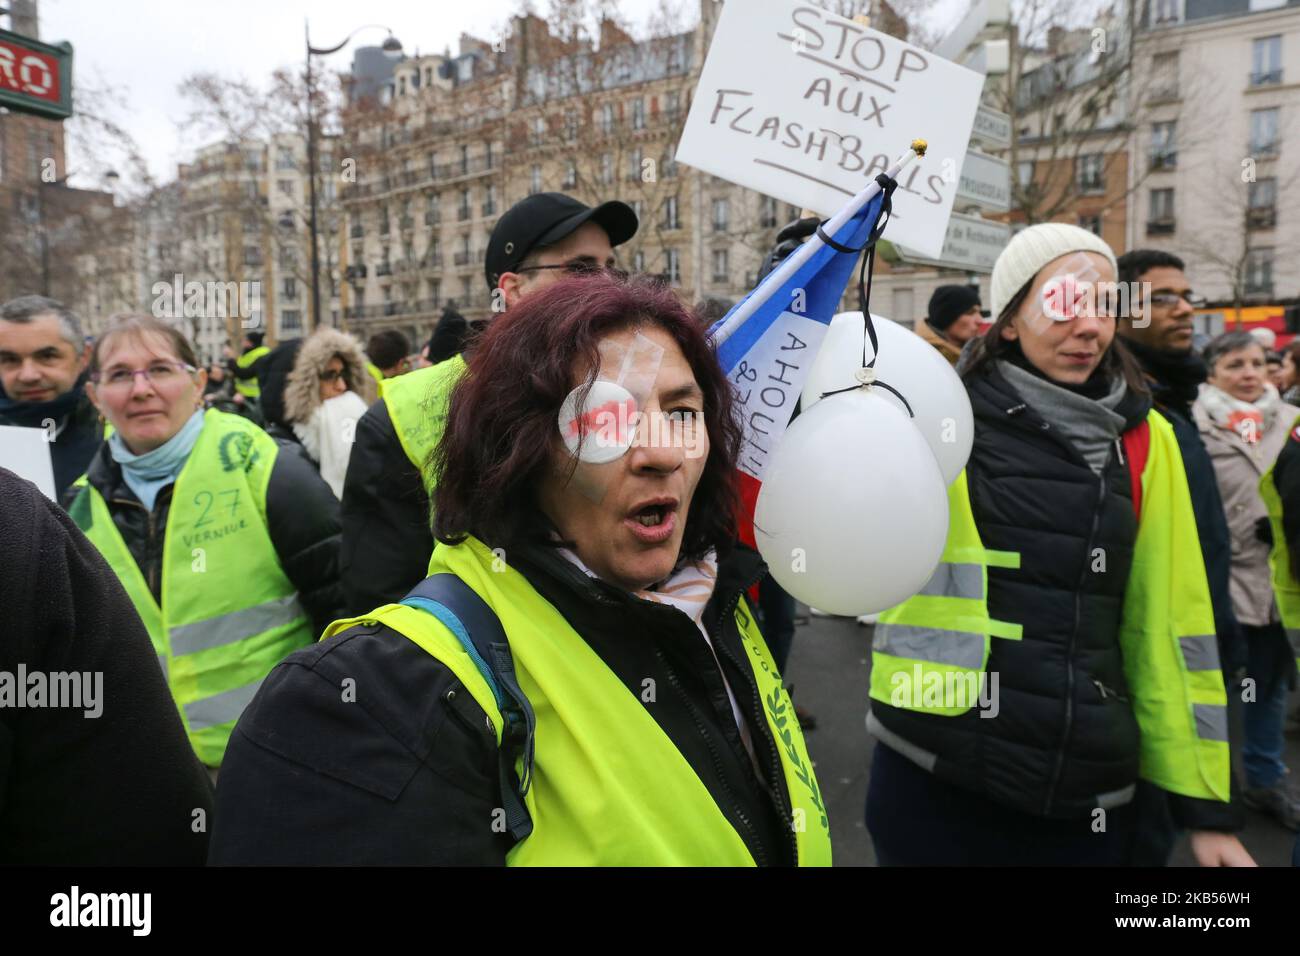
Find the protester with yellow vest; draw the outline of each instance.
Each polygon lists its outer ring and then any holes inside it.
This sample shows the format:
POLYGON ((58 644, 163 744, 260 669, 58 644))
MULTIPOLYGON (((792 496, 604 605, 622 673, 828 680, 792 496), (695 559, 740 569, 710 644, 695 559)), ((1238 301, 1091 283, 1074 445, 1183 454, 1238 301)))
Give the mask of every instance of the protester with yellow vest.
POLYGON ((1241 824, 1232 804, 1225 690, 1219 667, 1212 608, 1181 456, 1169 422, 1154 411, 1139 368, 1115 338, 1114 302, 1105 293, 1117 274, 1113 252, 1098 237, 1074 226, 1044 223, 1019 232, 996 261, 991 284, 995 325, 959 362, 975 415, 974 445, 967 467, 949 489, 950 528, 942 562, 920 594, 883 614, 874 636, 868 727, 877 739, 867 798, 867 824, 882 864, 1115 865, 1128 859, 1135 813, 1131 803, 1139 776, 1169 792, 1173 817, 1192 832, 1192 851, 1204 866, 1252 862, 1231 831, 1241 824))
POLYGON ((566 281, 527 299, 488 328, 453 393, 437 458, 435 551, 429 577, 402 601, 335 625, 319 646, 296 653, 273 673, 235 730, 219 795, 210 861, 223 864, 810 865, 831 863, 827 810, 791 704, 743 592, 764 572, 756 553, 732 545, 737 501, 734 467, 741 439, 731 390, 700 327, 671 291, 655 282, 609 276, 566 281))
MULTIPOLYGON (((440 432, 448 394, 464 369, 464 357, 458 354, 442 362, 381 382, 381 398, 359 422, 342 498, 343 534, 341 565, 349 609, 355 614, 404 596, 425 574, 433 547, 429 514, 431 480, 427 462, 440 432)), ((525 198, 505 212, 494 228, 487 246, 485 270, 492 315, 514 307, 518 302, 569 275, 596 272, 614 266, 614 248, 634 236, 639 222, 628 205, 613 200, 591 208, 560 193, 540 193, 525 198)))
MULTIPOLYGON (((1274 464, 1260 480, 1259 489, 1268 515, 1271 543, 1269 559, 1270 577, 1280 619, 1289 647, 1289 652, 1273 651, 1270 669, 1266 663, 1257 682, 1255 700, 1247 703, 1273 715, 1268 724, 1274 729, 1271 749, 1279 759, 1256 768, 1256 773, 1264 775, 1263 783, 1271 795, 1266 803, 1275 807, 1274 815, 1284 822, 1289 818, 1293 830, 1298 799, 1286 782, 1287 768, 1281 763, 1282 729, 1285 721, 1288 691, 1296 687, 1297 671, 1290 663, 1300 664, 1300 579, 1296 576, 1300 565, 1300 420, 1292 419, 1290 432, 1274 464)), ((1300 841, 1298 837, 1296 849, 1296 865, 1300 866, 1300 841)))
POLYGON ((242 343, 242 352, 237 358, 232 357, 227 349, 228 367, 233 377, 236 393, 249 399, 259 399, 261 393, 259 380, 255 363, 264 356, 270 353, 271 349, 263 345, 264 335, 259 331, 250 331, 245 333, 242 343))
POLYGON ((124 316, 98 339, 91 357, 89 396, 115 430, 70 493, 69 514, 114 570, 143 621, 195 752, 208 768, 219 767, 233 724, 269 670, 291 651, 311 642, 341 605, 337 579, 338 507, 332 492, 298 450, 282 447, 246 418, 201 408, 205 376, 187 339, 172 327, 148 316, 124 316))

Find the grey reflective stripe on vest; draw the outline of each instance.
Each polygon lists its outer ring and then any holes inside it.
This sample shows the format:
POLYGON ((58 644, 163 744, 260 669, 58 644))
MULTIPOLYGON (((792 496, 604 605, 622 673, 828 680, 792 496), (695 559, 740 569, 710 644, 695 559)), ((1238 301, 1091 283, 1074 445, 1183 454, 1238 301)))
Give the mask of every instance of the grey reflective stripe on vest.
POLYGON ((1217 670, 1221 667, 1215 634, 1179 637, 1179 640, 1187 671, 1204 671, 1217 670))
POLYGON ((942 562, 938 566, 919 594, 927 596, 948 597, 984 600, 984 585, 983 568, 980 564, 942 562))
POLYGON ((979 670, 984 664, 985 635, 980 634, 909 625, 880 623, 876 626, 873 647, 877 651, 897 657, 979 670))
POLYGON ((1123 788, 1100 794, 1095 797, 1095 806, 1104 809, 1108 809, 1125 805, 1131 802, 1136 795, 1137 785, 1131 784, 1123 788))
POLYGON ((192 701, 184 705, 184 710, 192 732, 236 721, 256 693, 264 677, 253 682, 213 696, 192 701))
POLYGON ((172 628, 169 634, 173 656, 190 654, 238 642, 244 639, 296 621, 304 612, 295 593, 266 603, 217 617, 172 628))
POLYGON ((167 679, 168 675, 167 655, 157 655, 157 659, 165 680, 167 679))
POLYGON ((1228 742, 1228 723, 1226 706, 1222 705, 1206 704, 1193 704, 1193 708, 1198 737, 1203 740, 1223 742, 1228 742))

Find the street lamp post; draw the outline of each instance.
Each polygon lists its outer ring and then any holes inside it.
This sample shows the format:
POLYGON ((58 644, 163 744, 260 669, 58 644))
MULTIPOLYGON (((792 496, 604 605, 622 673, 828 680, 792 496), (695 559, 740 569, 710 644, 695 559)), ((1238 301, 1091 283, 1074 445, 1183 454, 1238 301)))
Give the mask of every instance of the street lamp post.
POLYGON ((319 259, 318 244, 318 206, 316 182, 318 167, 314 110, 314 90, 312 68, 312 55, 325 56, 339 51, 361 30, 375 28, 386 30, 388 34, 380 48, 390 56, 400 55, 402 47, 389 28, 376 24, 365 25, 354 30, 338 45, 332 47, 314 48, 310 41, 309 24, 305 24, 306 54, 307 120, 307 158, 309 169, 309 228, 311 251, 312 331, 320 327, 319 259))

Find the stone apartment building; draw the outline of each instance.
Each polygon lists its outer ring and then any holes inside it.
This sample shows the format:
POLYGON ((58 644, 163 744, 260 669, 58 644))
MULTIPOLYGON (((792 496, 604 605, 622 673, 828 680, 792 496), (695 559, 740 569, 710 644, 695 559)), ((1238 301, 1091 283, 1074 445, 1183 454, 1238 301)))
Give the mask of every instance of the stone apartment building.
POLYGON ((1148 104, 1150 115, 1134 129, 1130 178, 1143 181, 1132 192, 1129 243, 1167 248, 1185 258, 1195 288, 1218 306, 1294 303, 1300 299, 1300 131, 1300 2, 1272 0, 1148 0, 1144 7, 1138 42, 1139 58, 1148 65, 1148 79, 1135 93, 1148 104))
POLYGON ((487 315, 492 305, 482 267, 487 238, 501 213, 529 193, 561 190, 589 203, 621 198, 637 211, 642 229, 617 255, 624 268, 666 276, 689 303, 712 297, 731 303, 749 291, 778 228, 798 214, 792 207, 672 162, 717 14, 713 3, 704 0, 697 29, 638 43, 607 21, 596 43, 564 43, 539 16, 516 17, 510 39, 497 46, 463 35, 457 53, 415 57, 398 62, 378 97, 357 97, 345 115, 345 154, 356 158, 356 182, 345 186, 342 197, 348 238, 344 322, 356 332, 399 327, 422 341, 445 305, 452 304, 471 319, 487 315))

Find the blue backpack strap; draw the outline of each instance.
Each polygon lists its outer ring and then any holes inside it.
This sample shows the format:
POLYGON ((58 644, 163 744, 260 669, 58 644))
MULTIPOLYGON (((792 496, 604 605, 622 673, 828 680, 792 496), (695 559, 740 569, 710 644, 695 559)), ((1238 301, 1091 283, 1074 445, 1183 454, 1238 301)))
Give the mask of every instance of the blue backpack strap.
POLYGON ((534 754, 535 714, 518 683, 507 637, 497 615, 473 589, 453 573, 442 573, 428 577, 409 593, 401 603, 430 613, 452 632, 462 644, 491 689, 503 719, 499 766, 502 797, 508 831, 517 842, 532 832, 532 823, 523 799, 530 785, 534 754), (524 772, 522 783, 515 774, 515 758, 522 750, 524 772))

